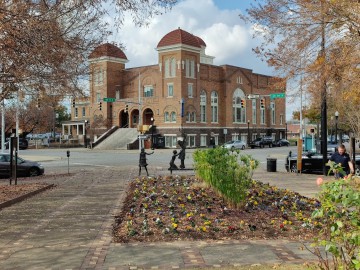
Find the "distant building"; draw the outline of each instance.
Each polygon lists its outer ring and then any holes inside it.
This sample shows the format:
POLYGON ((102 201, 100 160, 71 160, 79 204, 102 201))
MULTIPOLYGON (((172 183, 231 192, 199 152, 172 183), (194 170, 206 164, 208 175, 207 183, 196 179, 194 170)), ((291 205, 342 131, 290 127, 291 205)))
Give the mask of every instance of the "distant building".
POLYGON ((264 135, 272 136, 276 139, 285 137, 285 98, 270 99, 270 93, 285 93, 285 86, 275 89, 275 83, 281 79, 255 73, 249 69, 228 65, 217 66, 213 64, 214 57, 206 55, 205 51, 206 45, 202 39, 179 28, 165 35, 159 42, 156 47, 158 54, 158 64, 133 68, 126 68, 127 58, 124 52, 120 48, 108 43, 99 46, 89 55, 90 71, 90 96, 88 101, 82 101, 72 108, 72 121, 79 121, 89 120, 90 126, 96 125, 95 135, 99 136, 103 132, 115 125, 121 128, 138 128, 144 125, 153 125, 156 134, 165 137, 165 147, 175 147, 182 130, 188 135, 188 147, 208 146, 212 136, 216 145, 221 144, 228 140, 240 139, 246 141, 264 135), (103 98, 114 98, 116 102, 105 102, 103 98))

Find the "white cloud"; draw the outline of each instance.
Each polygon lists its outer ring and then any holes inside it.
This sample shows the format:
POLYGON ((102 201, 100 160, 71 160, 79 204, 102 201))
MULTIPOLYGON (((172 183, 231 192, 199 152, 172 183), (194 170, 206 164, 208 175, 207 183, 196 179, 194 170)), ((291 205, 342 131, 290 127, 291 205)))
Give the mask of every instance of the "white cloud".
POLYGON ((184 0, 178 4, 169 12, 157 17, 153 18, 147 27, 139 28, 134 25, 131 16, 127 14, 125 18, 123 26, 108 40, 125 45, 124 51, 129 60, 126 67, 132 67, 155 64, 158 62, 157 53, 155 49, 161 38, 171 31, 180 28, 202 38, 207 45, 206 52, 207 54, 215 57, 214 63, 218 65, 227 64, 239 66, 251 69, 258 73, 271 74, 271 70, 253 54, 251 48, 255 46, 256 41, 252 39, 250 25, 244 25, 239 17, 241 10, 221 10, 216 6, 212 0, 184 0))

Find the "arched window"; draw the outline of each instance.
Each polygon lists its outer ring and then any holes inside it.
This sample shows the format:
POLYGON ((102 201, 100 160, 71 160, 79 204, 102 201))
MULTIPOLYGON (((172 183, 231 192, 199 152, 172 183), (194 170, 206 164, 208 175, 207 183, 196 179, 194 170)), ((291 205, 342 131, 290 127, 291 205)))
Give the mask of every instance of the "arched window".
POLYGON ((186 117, 186 122, 190 122, 191 116, 191 112, 187 112, 186 117))
POLYGON ((176 62, 175 58, 171 58, 170 63, 171 61, 170 70, 170 77, 175 77, 176 75, 176 62))
POLYGON ((165 112, 164 117, 164 122, 170 122, 169 112, 165 112))
POLYGON ((240 89, 239 88, 235 90, 233 96, 233 122, 236 123, 246 123, 246 106, 243 108, 242 109, 241 102, 243 99, 245 102, 245 96, 244 92, 240 89))
POLYGON ((176 122, 176 114, 173 110, 173 112, 171 112, 170 119, 171 122, 176 122))
POLYGON ((187 112, 186 117, 186 122, 196 122, 196 112, 194 111, 192 112, 187 112))
POLYGON ((165 60, 165 78, 175 77, 176 75, 176 59, 174 58, 169 58, 165 60))
POLYGON ((200 122, 206 122, 206 93, 203 89, 200 94, 200 122))
POLYGON ((218 95, 216 91, 212 91, 211 96, 211 122, 213 123, 217 123, 218 121, 218 95))
POLYGON ((170 76, 170 61, 171 60, 167 59, 165 61, 165 78, 169 78, 170 76))
POLYGON ((196 111, 192 112, 191 122, 196 122, 196 112, 194 112, 196 111))

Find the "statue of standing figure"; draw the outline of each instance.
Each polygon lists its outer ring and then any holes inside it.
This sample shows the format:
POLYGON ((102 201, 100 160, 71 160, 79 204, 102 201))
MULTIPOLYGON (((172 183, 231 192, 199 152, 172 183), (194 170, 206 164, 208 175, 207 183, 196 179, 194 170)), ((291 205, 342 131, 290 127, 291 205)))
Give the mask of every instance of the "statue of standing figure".
POLYGON ((183 140, 178 140, 178 143, 181 148, 181 149, 178 155, 178 158, 181 160, 180 169, 184 169, 185 167, 184 161, 185 159, 186 142, 186 137, 187 137, 185 133, 183 131, 182 134, 183 140))
POLYGON ((139 177, 141 173, 141 167, 144 167, 146 171, 147 175, 148 176, 149 176, 147 168, 147 160, 146 155, 150 155, 154 153, 154 151, 150 153, 146 153, 144 149, 145 148, 141 148, 141 150, 139 158, 139 177))

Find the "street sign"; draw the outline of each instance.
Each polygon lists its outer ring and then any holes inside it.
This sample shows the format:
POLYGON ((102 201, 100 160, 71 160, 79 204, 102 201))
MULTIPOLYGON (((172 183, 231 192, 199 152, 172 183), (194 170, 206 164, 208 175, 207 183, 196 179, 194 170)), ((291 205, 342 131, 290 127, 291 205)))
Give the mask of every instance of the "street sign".
POLYGON ((258 94, 250 94, 246 97, 249 99, 259 99, 260 97, 260 95, 258 94))
POLYGON ((115 102, 116 100, 116 98, 109 98, 107 97, 102 99, 104 100, 102 101, 107 102, 115 102))
POLYGON ((274 94, 270 94, 270 99, 281 98, 285 98, 285 93, 272 93, 274 94))

